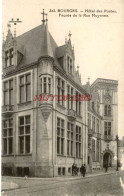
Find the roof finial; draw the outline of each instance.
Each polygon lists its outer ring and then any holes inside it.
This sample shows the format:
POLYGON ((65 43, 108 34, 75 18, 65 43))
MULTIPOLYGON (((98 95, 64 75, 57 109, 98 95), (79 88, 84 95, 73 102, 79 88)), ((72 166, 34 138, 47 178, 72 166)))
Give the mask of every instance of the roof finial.
MULTIPOLYGON (((42 13, 41 13, 43 16, 42 24, 43 23, 44 25, 45 21, 44 16, 46 15, 44 11, 44 8, 42 13)), ((47 21, 46 20, 46 22, 47 22, 47 21)))
POLYGON ((7 25, 8 29, 8 33, 10 30, 11 24, 10 26, 9 22, 7 25))
POLYGON ((88 83, 90 83, 90 77, 88 77, 88 83))
POLYGON ((65 36, 65 44, 67 44, 67 36, 65 36))
POLYGON ((48 21, 47 17, 47 13, 46 15, 46 25, 48 21))
POLYGON ((16 37, 16 28, 14 28, 14 37, 16 37))
POLYGON ((79 64, 77 67, 77 71, 79 72, 79 64))
POLYGON ((69 35, 69 40, 71 40, 71 35, 72 35, 70 31, 69 32, 68 37, 69 35))
POLYGON ((4 32, 3 34, 3 44, 4 42, 4 32))

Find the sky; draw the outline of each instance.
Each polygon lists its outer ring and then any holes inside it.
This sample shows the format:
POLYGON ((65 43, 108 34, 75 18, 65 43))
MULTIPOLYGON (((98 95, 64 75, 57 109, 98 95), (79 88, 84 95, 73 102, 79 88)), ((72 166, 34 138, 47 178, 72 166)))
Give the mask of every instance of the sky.
MULTIPOLYGON (((19 18, 22 22, 18 24, 16 28, 17 36, 41 24, 42 17, 41 13, 43 8, 48 15, 48 22, 49 30, 55 40, 59 46, 65 44, 65 36, 68 36, 70 30, 72 34, 71 41, 74 46, 75 50, 75 66, 79 66, 79 70, 81 74, 82 84, 84 84, 87 82, 87 78, 90 77, 90 84, 97 78, 104 78, 109 79, 118 80, 118 122, 118 131, 120 139, 124 134, 124 92, 124 0, 93 0, 68 0, 50 0, 52 1, 44 0, 3 0, 2 13, 2 31, 6 37, 7 31, 7 23, 13 18, 19 18), (64 17, 59 16, 57 9, 77 9, 78 11, 77 15, 80 14, 85 14, 79 11, 85 11, 85 9, 88 9, 97 11, 98 9, 103 11, 102 15, 107 14, 106 12, 110 11, 114 11, 114 13, 108 13, 109 17, 64 17), (55 9, 57 12, 50 12, 50 9, 55 9), (106 11, 104 14, 104 9, 106 11)), ((14 30, 14 24, 11 27, 12 33, 14 30)), ((67 13, 60 13, 65 15, 69 13, 67 13)))

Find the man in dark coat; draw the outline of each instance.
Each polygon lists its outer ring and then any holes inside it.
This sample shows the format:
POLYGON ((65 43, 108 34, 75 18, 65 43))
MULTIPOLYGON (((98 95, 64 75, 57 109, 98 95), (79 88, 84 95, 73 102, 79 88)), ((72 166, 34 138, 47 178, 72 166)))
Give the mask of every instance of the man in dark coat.
POLYGON ((83 163, 80 169, 81 173, 83 176, 84 178, 85 176, 86 170, 85 163, 83 166, 83 163))
POLYGON ((80 169, 81 175, 83 175, 83 172, 84 168, 83 163, 80 169))
POLYGON ((75 164, 73 162, 72 169, 72 176, 74 176, 75 164))
POLYGON ((105 172, 109 171, 108 170, 108 164, 106 162, 105 167, 105 172))
POLYGON ((84 163, 84 166, 83 177, 85 177, 86 171, 86 167, 84 163))

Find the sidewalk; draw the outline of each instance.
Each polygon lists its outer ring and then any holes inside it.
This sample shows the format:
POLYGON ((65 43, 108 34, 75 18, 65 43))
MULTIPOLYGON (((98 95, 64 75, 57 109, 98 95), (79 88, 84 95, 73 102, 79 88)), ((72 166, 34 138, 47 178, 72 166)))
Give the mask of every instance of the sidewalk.
POLYGON ((2 190, 7 190, 21 188, 34 186, 41 185, 45 185, 49 183, 50 184, 57 182, 78 180, 83 179, 95 177, 99 176, 108 175, 114 174, 118 172, 114 171, 109 171, 106 173, 103 171, 94 171, 96 172, 86 174, 86 177, 84 178, 81 176, 64 176, 48 178, 38 178, 34 177, 34 178, 16 177, 11 177, 7 176, 2 177, 2 190))

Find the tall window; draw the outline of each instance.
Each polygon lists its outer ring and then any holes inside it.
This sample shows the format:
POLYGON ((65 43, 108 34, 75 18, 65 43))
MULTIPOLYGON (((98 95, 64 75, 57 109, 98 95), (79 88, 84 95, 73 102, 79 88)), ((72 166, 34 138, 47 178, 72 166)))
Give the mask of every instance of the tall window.
POLYGON ((65 137, 64 136, 65 129, 64 126, 65 128, 64 124, 64 120, 59 118, 57 118, 57 154, 59 155, 63 155, 64 153, 64 141, 65 137))
POLYGON ((68 109, 73 109, 73 88, 68 85, 67 88, 68 94, 67 92, 68 96, 69 96, 67 102, 68 100, 68 109), (70 99, 71 97, 71 101, 70 99))
POLYGON ((26 102, 31 100, 31 74, 29 74, 31 73, 20 76, 20 103, 26 102))
POLYGON ((92 130, 95 131, 95 118, 96 117, 92 116, 92 130))
POLYGON ((12 105, 13 103, 13 79, 7 81, 5 81, 3 86, 4 100, 4 105, 12 105))
POLYGON ((97 119, 97 133, 99 133, 99 119, 97 119))
POLYGON ((92 160, 95 161, 95 141, 96 140, 92 139, 92 160))
POLYGON ((68 122, 67 125, 67 155, 69 156, 73 156, 73 139, 74 141, 73 135, 74 137, 73 132, 74 127, 73 123, 68 122))
POLYGON ((88 113, 88 128, 91 129, 91 114, 88 113))
POLYGON ((51 77, 49 77, 45 76, 44 78, 44 75, 41 79, 41 94, 44 94, 42 93, 46 94, 44 93, 51 94, 51 77))
POLYGON ((69 73, 72 74, 73 74, 72 61, 72 60, 68 55, 67 60, 67 68, 69 73))
POLYGON ((30 129, 31 131, 30 123, 31 125, 30 120, 30 116, 28 115, 29 116, 25 116, 19 117, 19 153, 22 154, 30 153, 30 129))
POLYGON ((96 161, 99 161, 99 157, 100 149, 100 143, 98 139, 97 141, 97 150, 96 161))
POLYGON ((76 105, 76 113, 79 115, 81 115, 81 101, 79 101, 80 99, 80 95, 76 90, 76 98, 77 96, 76 105))
POLYGON ((77 126, 76 127, 76 157, 79 158, 81 157, 81 127, 77 126))
POLYGON ((11 49, 5 52, 5 66, 6 68, 13 65, 14 64, 13 61, 13 49, 11 49))
POLYGON ((107 105, 106 103, 105 108, 105 112, 104 110, 105 116, 111 116, 111 105, 107 105))
POLYGON ((11 155, 13 152, 13 119, 9 119, 7 120, 3 120, 3 131, 2 135, 3 143, 3 155, 11 155))
POLYGON ((100 105, 99 107, 99 102, 97 100, 97 113, 99 113, 99 109, 100 105))
POLYGON ((105 128, 104 135, 109 136, 111 135, 111 122, 105 122, 105 128))
POLYGON ((58 99, 58 103, 63 106, 64 106, 64 101, 63 97, 65 93, 65 83, 62 79, 58 77, 57 84, 57 91, 58 99))
POLYGON ((92 102, 92 108, 94 111, 94 102, 92 102))

